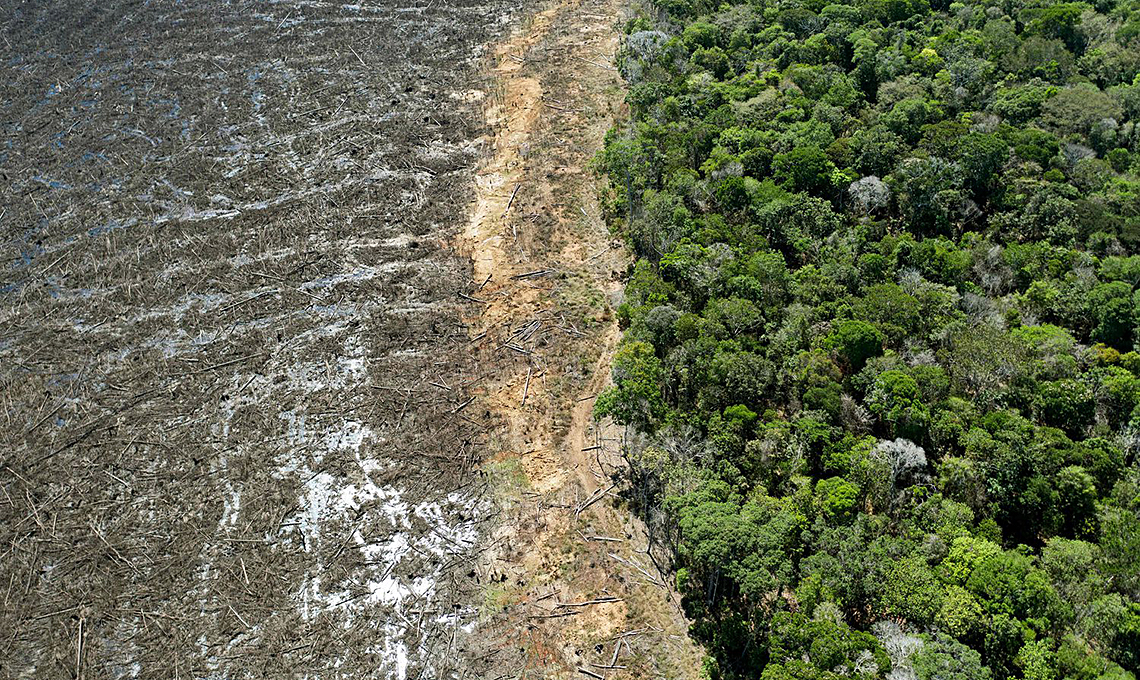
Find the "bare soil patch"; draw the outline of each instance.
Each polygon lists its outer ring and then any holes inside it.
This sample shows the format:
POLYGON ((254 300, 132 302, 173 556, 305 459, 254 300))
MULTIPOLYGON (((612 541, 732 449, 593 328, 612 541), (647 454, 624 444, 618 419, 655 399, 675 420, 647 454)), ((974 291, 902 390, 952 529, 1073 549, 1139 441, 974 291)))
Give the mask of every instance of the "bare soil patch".
POLYGON ((613 313, 628 257, 607 232, 598 202, 598 180, 588 166, 622 106, 623 88, 611 64, 623 5, 613 0, 559 0, 537 14, 494 51, 495 88, 486 100, 491 153, 476 175, 477 197, 460 245, 474 264, 470 325, 474 354, 488 370, 474 403, 502 423, 491 431, 489 477, 495 480, 501 516, 488 551, 481 553, 476 577, 484 587, 482 616, 470 644, 481 677, 691 678, 698 675, 699 653, 687 636, 687 626, 671 588, 650 557, 643 527, 617 506, 613 477, 622 465, 620 431, 595 424, 591 417, 593 397, 608 384, 610 359, 620 337, 613 313))

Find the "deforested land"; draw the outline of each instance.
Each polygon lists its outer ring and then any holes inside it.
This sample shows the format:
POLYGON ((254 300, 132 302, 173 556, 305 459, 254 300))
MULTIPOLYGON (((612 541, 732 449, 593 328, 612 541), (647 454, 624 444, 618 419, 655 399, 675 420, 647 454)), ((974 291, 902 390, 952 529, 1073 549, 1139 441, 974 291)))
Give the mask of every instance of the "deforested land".
POLYGON ((9 677, 405 677, 412 672, 441 677, 459 663, 446 649, 477 616, 450 577, 487 521, 485 485, 473 468, 485 430, 450 414, 465 400, 464 384, 475 376, 459 294, 468 290, 469 263, 449 246, 466 213, 486 122, 473 90, 490 89, 480 74, 487 44, 505 30, 521 5, 442 1, 416 4, 292 2, 4 3, 0 6, 0 219, 4 260, 0 270, 0 380, 2 396, 0 674, 9 677))

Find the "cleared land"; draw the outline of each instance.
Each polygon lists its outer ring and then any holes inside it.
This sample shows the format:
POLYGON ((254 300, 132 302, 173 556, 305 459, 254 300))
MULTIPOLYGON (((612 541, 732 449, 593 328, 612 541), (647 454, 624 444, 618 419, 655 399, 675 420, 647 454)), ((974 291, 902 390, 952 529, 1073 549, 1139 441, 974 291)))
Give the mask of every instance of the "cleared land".
POLYGON ((651 556, 645 529, 615 502, 623 485, 622 430, 593 423, 593 398, 610 382, 610 362, 620 336, 612 306, 618 301, 628 254, 608 232, 598 197, 603 189, 590 165, 608 130, 623 114, 624 89, 611 61, 619 41, 615 25, 628 17, 623 2, 612 0, 562 0, 547 4, 495 47, 492 68, 495 95, 487 111, 493 129, 488 154, 476 175, 476 200, 459 245, 472 257, 475 292, 469 320, 480 365, 489 370, 473 391, 479 408, 496 416, 484 468, 495 482, 498 521, 477 560, 475 574, 483 589, 481 616, 467 648, 476 676, 491 678, 697 678, 700 654, 692 643, 668 574, 662 574, 651 556))
POLYGON ((469 355, 460 294, 470 289, 469 263, 445 247, 464 218, 484 124, 482 104, 471 98, 485 44, 509 23, 506 3, 437 0, 423 3, 34 2, 0 4, 0 131, 0 224, 4 262, 0 274, 0 668, 5 675, 50 677, 359 676, 445 676, 463 666, 451 647, 477 614, 455 577, 491 514, 484 480, 470 470, 487 436, 481 414, 461 408, 479 371, 469 355))

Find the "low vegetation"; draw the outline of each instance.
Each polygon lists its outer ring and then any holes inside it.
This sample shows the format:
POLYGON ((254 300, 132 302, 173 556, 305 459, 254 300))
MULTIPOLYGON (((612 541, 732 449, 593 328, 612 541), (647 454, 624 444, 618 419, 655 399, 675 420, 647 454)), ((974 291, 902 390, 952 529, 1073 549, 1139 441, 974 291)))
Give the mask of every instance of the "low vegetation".
POLYGON ((709 678, 1132 679, 1140 662, 1140 358, 1140 254, 1140 2, 1084 2, 899 0, 756 0, 718 5, 703 1, 663 0, 629 24, 619 63, 629 86, 630 122, 612 131, 600 160, 611 181, 610 217, 637 254, 619 314, 626 335, 613 365, 615 386, 599 398, 595 412, 637 429, 639 444, 629 449, 630 500, 672 555, 694 635, 707 646, 709 678))

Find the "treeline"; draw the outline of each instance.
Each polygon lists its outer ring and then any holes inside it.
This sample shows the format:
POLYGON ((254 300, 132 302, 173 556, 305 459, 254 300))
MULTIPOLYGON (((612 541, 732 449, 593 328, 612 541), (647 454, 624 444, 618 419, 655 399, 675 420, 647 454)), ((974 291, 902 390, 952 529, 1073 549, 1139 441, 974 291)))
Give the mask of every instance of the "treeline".
POLYGON ((600 396, 596 410, 643 434, 630 451, 630 501, 676 558, 677 582, 696 634, 709 651, 709 678, 818 679, 828 678, 1093 680, 1134 678, 1140 656, 1140 257, 1140 0, 1081 2, 898 0, 753 0, 736 4, 661 0, 628 24, 619 63, 627 82, 631 120, 612 131, 600 160, 611 181, 608 212, 637 255, 619 314, 626 335, 613 366, 616 387, 600 396))

